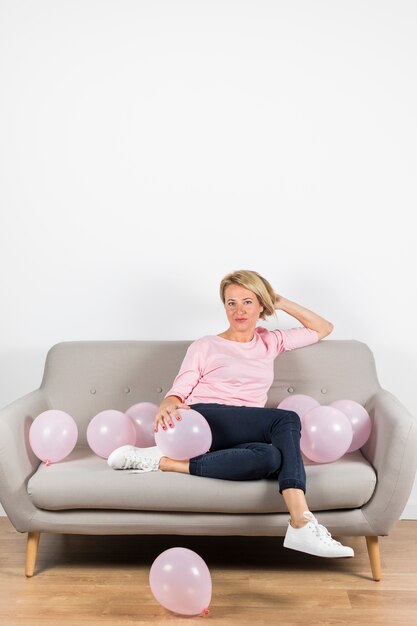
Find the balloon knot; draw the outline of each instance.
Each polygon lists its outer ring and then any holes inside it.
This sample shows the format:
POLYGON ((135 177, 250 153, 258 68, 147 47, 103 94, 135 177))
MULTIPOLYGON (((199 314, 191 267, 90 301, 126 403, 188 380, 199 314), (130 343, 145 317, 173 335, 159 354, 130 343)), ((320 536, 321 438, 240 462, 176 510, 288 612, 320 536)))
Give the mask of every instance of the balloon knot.
POLYGON ((205 615, 209 614, 209 610, 210 609, 206 608, 202 611, 204 615, 205 615))
POLYGON ((49 459, 48 458, 45 462, 45 466, 49 466, 51 464, 51 460, 49 459))

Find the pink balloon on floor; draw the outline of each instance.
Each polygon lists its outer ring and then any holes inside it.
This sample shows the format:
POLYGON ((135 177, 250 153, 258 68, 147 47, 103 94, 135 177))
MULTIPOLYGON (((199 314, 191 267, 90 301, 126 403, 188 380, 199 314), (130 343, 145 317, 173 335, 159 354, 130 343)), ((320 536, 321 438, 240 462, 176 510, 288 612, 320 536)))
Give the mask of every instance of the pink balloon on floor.
POLYGON ((75 420, 67 413, 61 410, 52 409, 43 412, 34 419, 30 427, 29 434, 29 441, 32 449, 36 456, 47 465, 51 463, 60 461, 70 454, 74 448, 76 444, 78 436, 78 429, 75 420))
POLYGON ((111 409, 102 411, 92 418, 87 428, 87 440, 90 447, 97 455, 107 459, 113 450, 124 445, 135 445, 136 439, 136 433, 134 425, 130 417, 120 411, 111 409))
POLYGON ((309 459, 317 463, 326 463, 334 461, 343 456, 348 450, 351 444, 353 435, 352 427, 350 421, 344 413, 338 409, 330 406, 319 406, 306 413, 303 418, 303 425, 301 433, 301 449, 304 455, 309 459))
POLYGON ((299 415, 300 419, 310 410, 316 407, 320 406, 320 403, 312 397, 308 395, 302 394, 292 394, 282 400, 279 404, 277 408, 286 410, 290 410, 295 412, 299 415))
POLYGON ((352 442, 347 452, 352 452, 361 448, 368 439, 370 435, 372 427, 371 419, 365 408, 360 404, 352 400, 338 400, 333 402, 328 405, 338 409, 344 413, 347 416, 351 423, 353 432, 353 437, 352 442))
POLYGON ((151 590, 156 600, 167 609, 181 615, 197 615, 203 613, 207 614, 212 594, 212 584, 210 572, 204 560, 195 552, 186 548, 176 547, 162 552, 154 561, 150 569, 149 580, 151 590))
POLYGON ((135 427, 136 435, 136 447, 149 447, 155 445, 154 428, 154 420, 159 408, 156 404, 149 402, 140 402, 128 408, 126 413, 131 419, 135 427))
POLYGON ((163 455, 176 460, 187 460, 195 456, 206 453, 209 450, 212 443, 212 435, 210 427, 206 419, 198 412, 192 409, 176 409, 182 418, 180 422, 173 418, 174 428, 167 427, 164 431, 160 425, 155 435, 155 442, 163 455))

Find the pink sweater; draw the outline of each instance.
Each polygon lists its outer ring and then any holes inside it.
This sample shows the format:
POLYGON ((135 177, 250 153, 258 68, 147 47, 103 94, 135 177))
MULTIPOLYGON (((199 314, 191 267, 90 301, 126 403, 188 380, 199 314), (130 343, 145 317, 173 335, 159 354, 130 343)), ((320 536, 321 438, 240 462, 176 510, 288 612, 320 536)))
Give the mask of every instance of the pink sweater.
POLYGON ((285 330, 269 330, 258 325, 252 340, 248 342, 237 342, 214 335, 208 335, 194 341, 188 348, 178 373, 171 388, 165 396, 175 395, 188 405, 196 403, 217 403, 235 406, 244 406, 264 407, 267 400, 267 394, 274 377, 274 359, 282 352, 309 345, 319 341, 317 331, 302 327, 285 330))

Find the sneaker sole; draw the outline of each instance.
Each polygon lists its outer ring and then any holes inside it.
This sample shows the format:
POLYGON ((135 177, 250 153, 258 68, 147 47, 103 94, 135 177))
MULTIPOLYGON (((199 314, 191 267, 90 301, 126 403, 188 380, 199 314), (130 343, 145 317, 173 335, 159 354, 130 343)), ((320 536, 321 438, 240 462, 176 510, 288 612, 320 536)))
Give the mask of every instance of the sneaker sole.
POLYGON ((294 545, 288 545, 284 540, 283 546, 286 548, 312 555, 313 556, 317 556, 323 558, 350 558, 354 556, 354 553, 352 549, 352 554, 318 554, 314 552, 310 551, 294 545))
POLYGON ((312 552, 308 550, 304 550, 300 548, 293 546, 286 546, 284 543, 284 548, 287 548, 289 550, 294 550, 297 552, 302 552, 305 554, 309 554, 312 556, 317 556, 323 559, 347 559, 351 558, 356 555, 354 554, 356 553, 350 554, 317 554, 316 552, 312 552))

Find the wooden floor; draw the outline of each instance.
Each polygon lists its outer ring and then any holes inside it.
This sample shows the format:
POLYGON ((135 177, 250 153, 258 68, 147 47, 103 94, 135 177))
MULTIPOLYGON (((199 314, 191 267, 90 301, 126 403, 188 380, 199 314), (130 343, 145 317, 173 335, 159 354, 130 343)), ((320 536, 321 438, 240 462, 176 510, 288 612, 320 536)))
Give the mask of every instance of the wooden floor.
POLYGON ((0 518, 0 626, 131 626, 139 624, 180 625, 206 624, 212 626, 268 625, 375 626, 417 626, 417 521, 400 521, 388 537, 380 539, 383 578, 379 583, 372 580, 366 546, 364 538, 344 538, 345 542, 355 548, 354 559, 321 559, 284 549, 281 538, 236 537, 118 536, 41 535, 35 574, 32 578, 26 578, 24 572, 25 563, 26 535, 17 533, 6 518, 0 518), (187 547, 197 552, 207 563, 212 577, 213 592, 209 615, 189 618, 176 615, 165 609, 154 599, 149 586, 149 570, 156 557, 164 550, 175 546, 187 547))

